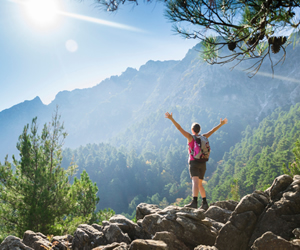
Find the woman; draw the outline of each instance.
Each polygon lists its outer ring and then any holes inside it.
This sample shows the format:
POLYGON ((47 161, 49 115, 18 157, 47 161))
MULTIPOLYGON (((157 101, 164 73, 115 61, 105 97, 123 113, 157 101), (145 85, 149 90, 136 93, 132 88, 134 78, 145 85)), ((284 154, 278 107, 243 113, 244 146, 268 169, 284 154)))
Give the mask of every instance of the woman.
MULTIPOLYGON (((164 117, 170 119, 177 129, 181 132, 183 136, 187 138, 188 143, 189 147, 189 168, 190 176, 192 180, 192 191, 193 199, 191 203, 184 207, 197 208, 198 206, 198 193, 200 192, 202 199, 202 203, 200 209, 208 210, 208 204, 206 200, 206 193, 204 188, 202 184, 206 170, 206 162, 198 162, 194 159, 192 155, 190 154, 194 147, 194 140, 193 135, 198 136, 201 130, 201 126, 197 123, 193 123, 191 129, 192 134, 189 133, 182 128, 174 119, 171 113, 166 112, 164 117)), ((220 124, 215 127, 212 130, 202 135, 208 138, 222 126, 228 123, 227 117, 224 120, 220 119, 220 124)))

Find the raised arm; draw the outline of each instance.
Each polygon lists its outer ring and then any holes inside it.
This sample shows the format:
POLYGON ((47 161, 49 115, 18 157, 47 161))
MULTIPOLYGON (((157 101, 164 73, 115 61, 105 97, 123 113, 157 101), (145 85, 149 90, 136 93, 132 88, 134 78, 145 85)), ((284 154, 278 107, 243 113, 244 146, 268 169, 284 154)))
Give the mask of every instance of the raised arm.
POLYGON ((182 134, 183 136, 187 138, 188 142, 191 142, 193 139, 192 135, 183 129, 182 128, 174 119, 172 115, 172 112, 171 114, 167 112, 165 114, 165 118, 167 118, 172 121, 172 122, 175 126, 182 134))
POLYGON ((228 119, 226 117, 223 121, 222 118, 220 118, 220 124, 215 127, 208 132, 202 135, 205 136, 207 138, 209 137, 215 132, 222 126, 228 123, 228 119))

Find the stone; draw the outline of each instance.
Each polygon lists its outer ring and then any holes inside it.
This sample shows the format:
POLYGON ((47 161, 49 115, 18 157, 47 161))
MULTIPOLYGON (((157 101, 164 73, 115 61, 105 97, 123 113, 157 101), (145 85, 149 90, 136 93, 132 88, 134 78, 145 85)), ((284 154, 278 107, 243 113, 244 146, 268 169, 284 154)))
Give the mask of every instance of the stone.
POLYGON ((177 238, 190 248, 201 244, 210 245, 214 245, 215 240, 217 236, 217 230, 212 227, 212 223, 205 219, 204 211, 195 209, 188 208, 184 208, 169 206, 163 210, 159 210, 157 213, 146 215, 141 222, 141 227, 150 235, 154 235, 159 232, 167 231, 174 234, 177 238))
POLYGON ((256 226, 257 220, 265 208, 265 205, 256 198, 254 197, 258 194, 254 193, 253 194, 247 195, 243 197, 236 207, 228 221, 219 232, 216 241, 215 246, 220 250, 224 249, 225 250, 229 249, 234 250, 243 250, 248 248, 249 241, 256 226))
POLYGON ((295 250, 299 249, 300 250, 300 246, 296 244, 293 244, 293 242, 288 241, 279 236, 276 235, 269 231, 262 235, 260 238, 256 239, 251 247, 251 249, 256 250, 264 249, 265 250, 284 249, 285 250, 295 250))
POLYGON ((218 201, 210 204, 210 206, 217 206, 224 209, 232 211, 234 211, 236 206, 237 206, 238 202, 236 201, 231 200, 227 200, 225 201, 218 201))
POLYGON ((23 237, 23 243, 28 246, 36 250, 45 250, 45 248, 51 248, 52 246, 52 245, 45 235, 44 235, 41 233, 36 233, 30 230, 26 230, 23 237))
POLYGON ((129 234, 124 234, 120 228, 115 224, 110 224, 109 226, 105 226, 103 230, 103 233, 106 239, 106 242, 109 244, 116 242, 124 242, 128 244, 132 243, 131 242, 131 240, 128 235, 129 234))
POLYGON ((114 242, 116 243, 108 244, 110 245, 100 246, 92 249, 95 250, 128 250, 129 248, 129 246, 125 243, 124 242, 118 243, 114 242))
POLYGON ((156 205, 144 203, 141 203, 137 206, 136 211, 136 219, 138 220, 143 219, 146 215, 153 214, 162 210, 156 205))
POLYGON ((263 211, 265 207, 265 205, 257 199, 255 198, 255 194, 250 194, 245 196, 244 196, 238 204, 234 211, 236 213, 242 213, 247 211, 251 211, 255 213, 257 216, 261 214, 263 211))
POLYGON ((169 250, 166 243, 162 241, 150 240, 136 239, 138 240, 134 240, 131 244, 129 250, 169 250))
POLYGON ((72 235, 66 235, 62 236, 55 236, 53 237, 51 242, 53 246, 54 246, 59 250, 66 250, 70 249, 72 245, 73 237, 72 235))
POLYGON ((158 240, 162 241, 166 243, 168 247, 168 249, 177 250, 189 250, 189 248, 181 241, 176 237, 176 235, 170 232, 165 231, 163 232, 158 232, 154 235, 153 240, 158 240))
POLYGON ((125 217, 126 216, 120 215, 114 215, 114 216, 110 218, 109 222, 117 224, 118 226, 122 231, 122 232, 127 233, 129 237, 133 240, 138 239, 149 239, 152 237, 147 233, 145 231, 142 227, 130 220, 125 217))
POLYGON ((74 234, 74 237, 72 243, 72 250, 89 250, 98 246, 107 244, 107 241, 103 233, 91 226, 86 224, 82 224, 80 225, 79 225, 74 234))
POLYGON ((205 213, 205 216, 214 220, 215 221, 220 222, 224 224, 227 222, 232 213, 232 211, 225 209, 222 208, 218 206, 213 205, 212 207, 211 205, 205 213))
MULTIPOLYGON (((288 177, 282 178, 282 177, 275 181, 274 180, 275 185, 280 186, 282 191, 277 191, 282 193, 278 196, 276 200, 271 202, 261 216, 256 226, 249 242, 249 248, 256 239, 262 236, 266 232, 270 231, 276 235, 281 237, 286 240, 290 240, 293 236, 293 230, 299 227, 300 215, 300 196, 299 185, 292 185, 293 179, 288 177), (287 188, 286 183, 291 183, 287 188)), ((279 188, 276 189, 279 190, 279 188)))
POLYGON ((293 178, 288 175, 283 175, 276 177, 271 186, 267 191, 268 192, 270 197, 272 200, 274 199, 282 192, 293 182, 293 178))
POLYGON ((3 241, 0 246, 0 250, 34 250, 34 249, 30 247, 25 245, 20 238, 13 236, 7 236, 3 241))
POLYGON ((221 228, 226 224, 215 221, 212 219, 208 217, 206 217, 207 220, 211 222, 212 227, 215 228, 215 229, 217 232, 221 230, 221 228))

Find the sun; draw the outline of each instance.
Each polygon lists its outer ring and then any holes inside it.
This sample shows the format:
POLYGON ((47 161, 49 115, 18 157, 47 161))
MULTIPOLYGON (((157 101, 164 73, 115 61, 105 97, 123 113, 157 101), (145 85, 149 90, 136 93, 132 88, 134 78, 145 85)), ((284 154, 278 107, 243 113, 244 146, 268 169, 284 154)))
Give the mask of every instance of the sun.
POLYGON ((28 0, 25 5, 25 9, 28 20, 34 24, 36 26, 42 28, 46 28, 54 25, 57 24, 59 17, 58 19, 58 14, 59 6, 57 1, 55 0, 28 0))

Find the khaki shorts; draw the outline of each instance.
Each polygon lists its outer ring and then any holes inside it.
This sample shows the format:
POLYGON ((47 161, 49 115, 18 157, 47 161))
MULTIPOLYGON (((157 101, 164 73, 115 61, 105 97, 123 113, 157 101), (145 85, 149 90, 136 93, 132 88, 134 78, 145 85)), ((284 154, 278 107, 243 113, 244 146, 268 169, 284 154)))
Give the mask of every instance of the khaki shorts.
POLYGON ((206 170, 206 162, 203 163, 192 160, 189 163, 189 170, 190 176, 191 178, 198 175, 199 179, 203 180, 204 178, 204 177, 206 170))

